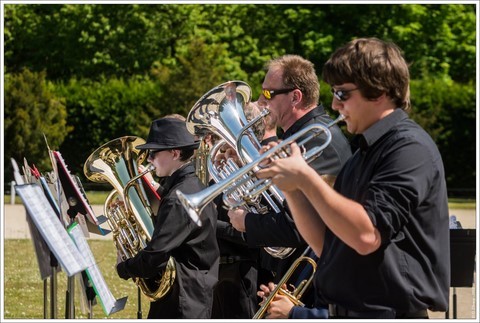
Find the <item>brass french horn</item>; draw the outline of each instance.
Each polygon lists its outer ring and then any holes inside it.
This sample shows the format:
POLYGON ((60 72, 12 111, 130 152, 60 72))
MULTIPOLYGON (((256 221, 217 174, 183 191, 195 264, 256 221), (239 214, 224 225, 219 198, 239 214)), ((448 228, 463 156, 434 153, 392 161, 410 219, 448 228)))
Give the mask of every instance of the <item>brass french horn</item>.
MULTIPOLYGON (((97 149, 89 156, 84 165, 85 176, 91 181, 101 183, 110 183, 114 188, 107 198, 104 205, 104 213, 112 231, 114 243, 124 261, 135 256, 140 250, 144 249, 147 243, 151 239, 154 227, 152 219, 153 215, 148 198, 141 184, 141 177, 154 169, 148 165, 145 171, 139 174, 138 167, 146 158, 146 152, 135 148, 137 146, 145 143, 144 139, 134 136, 124 136, 108 142, 97 149)), ((176 272, 174 259, 170 257, 165 271, 159 280, 137 278, 133 280, 150 301, 156 301, 167 294, 175 280, 176 272)))

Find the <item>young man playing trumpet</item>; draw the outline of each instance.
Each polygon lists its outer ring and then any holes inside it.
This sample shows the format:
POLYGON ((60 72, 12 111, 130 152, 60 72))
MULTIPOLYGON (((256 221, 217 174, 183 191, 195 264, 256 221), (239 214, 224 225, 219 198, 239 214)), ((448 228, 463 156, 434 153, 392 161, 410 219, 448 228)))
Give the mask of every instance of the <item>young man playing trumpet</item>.
POLYGON ((292 143, 290 157, 273 161, 268 167, 259 171, 256 176, 270 179, 284 192, 297 227, 305 239, 320 258, 316 274, 316 292, 323 301, 329 304, 330 316, 342 319, 428 319, 428 310, 444 311, 448 308, 450 277, 449 246, 449 220, 444 168, 438 149, 428 134, 404 112, 410 107, 408 66, 397 45, 374 38, 360 38, 352 41, 335 51, 323 68, 323 79, 332 86, 334 97, 332 107, 345 117, 348 131, 356 135, 357 150, 342 169, 332 189, 303 159, 299 147, 292 143))

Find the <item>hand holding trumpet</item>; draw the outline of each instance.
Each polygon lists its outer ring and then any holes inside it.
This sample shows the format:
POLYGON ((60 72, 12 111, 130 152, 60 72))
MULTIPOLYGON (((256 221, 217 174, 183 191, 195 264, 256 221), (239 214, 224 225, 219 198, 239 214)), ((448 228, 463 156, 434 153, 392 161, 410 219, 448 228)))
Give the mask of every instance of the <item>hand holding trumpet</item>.
MULTIPOLYGON (((277 293, 272 301, 268 307, 266 313, 265 318, 270 319, 289 319, 289 314, 294 305, 287 296, 280 293, 277 293)), ((269 282, 268 285, 260 284, 260 291, 257 292, 257 296, 261 297, 264 300, 259 304, 261 305, 264 303, 271 292, 274 292, 276 286, 273 282, 269 282)), ((284 284, 282 289, 286 289, 286 285, 284 284)))
MULTIPOLYGON (((273 184, 277 186, 281 190, 285 192, 294 191, 298 189, 303 175, 302 171, 307 168, 308 165, 302 155, 300 147, 294 142, 289 145, 289 156, 284 158, 272 158, 263 161, 259 164, 263 168, 255 173, 258 178, 271 179, 273 184)), ((280 143, 272 142, 262 148, 261 152, 262 154, 280 143)))

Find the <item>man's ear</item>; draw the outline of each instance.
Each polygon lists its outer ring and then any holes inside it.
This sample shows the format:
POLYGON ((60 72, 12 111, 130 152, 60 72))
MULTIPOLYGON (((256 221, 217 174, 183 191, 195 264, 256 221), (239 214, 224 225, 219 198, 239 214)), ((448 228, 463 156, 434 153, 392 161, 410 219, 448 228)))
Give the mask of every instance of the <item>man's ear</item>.
POLYGON ((376 98, 370 99, 370 101, 378 102, 380 103, 385 100, 389 100, 389 96, 388 98, 387 93, 383 92, 385 93, 383 93, 379 96, 376 98))
POLYGON ((177 160, 178 159, 180 155, 180 151, 175 149, 172 149, 171 151, 173 155, 173 160, 177 160))
POLYGON ((295 89, 293 92, 292 101, 292 105, 296 107, 298 105, 299 105, 303 97, 303 93, 299 89, 295 89))

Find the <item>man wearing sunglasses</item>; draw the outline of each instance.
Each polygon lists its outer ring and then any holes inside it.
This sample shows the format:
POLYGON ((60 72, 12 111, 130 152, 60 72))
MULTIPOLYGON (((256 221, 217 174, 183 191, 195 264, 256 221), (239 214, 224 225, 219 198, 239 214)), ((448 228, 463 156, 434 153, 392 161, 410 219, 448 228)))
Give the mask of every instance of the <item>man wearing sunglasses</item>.
MULTIPOLYGON (((262 85, 262 92, 258 101, 259 105, 268 108, 273 118, 283 132, 280 139, 285 139, 312 124, 316 123, 329 124, 332 120, 322 105, 318 105, 319 99, 319 84, 313 63, 297 55, 286 55, 269 61, 267 67, 267 72, 262 85)), ((275 282, 279 281, 290 267, 293 261, 303 253, 307 245, 300 235, 286 208, 282 213, 255 214, 246 212, 243 208, 228 211, 230 219, 235 229, 244 233, 245 240, 250 247, 289 247, 296 248, 295 252, 287 258, 281 259, 270 256, 265 251, 261 251, 262 266, 272 272, 275 282)), ((343 165, 351 155, 349 143, 338 126, 334 126, 330 128, 333 138, 330 144, 323 152, 321 156, 312 163, 312 167, 320 174, 333 180, 343 165)), ((308 150, 325 142, 325 136, 321 135, 306 144, 304 148, 308 150)), ((264 280, 263 285, 269 282, 264 280)))
POLYGON ((118 264, 117 271, 120 277, 126 279, 138 277, 153 280, 158 279, 165 269, 169 258, 173 257, 177 269, 173 285, 164 297, 150 304, 148 319, 210 319, 213 300, 213 290, 218 278, 219 252, 215 234, 217 213, 215 205, 211 202, 204 210, 202 216, 204 220, 201 227, 194 224, 179 201, 176 193, 177 189, 189 194, 198 192, 206 188, 195 175, 195 169, 191 159, 199 144, 188 131, 184 120, 173 117, 165 117, 152 122, 146 143, 135 148, 149 150, 148 160, 155 168, 156 175, 163 179, 162 197, 155 220, 152 238, 136 256, 118 264))
POLYGON ((270 178, 284 192, 297 227, 304 238, 320 258, 315 278, 317 294, 329 305, 330 316, 341 319, 428 319, 428 311, 444 311, 448 309, 450 277, 449 222, 445 174, 441 156, 435 144, 428 134, 406 114, 410 104, 408 66, 400 50, 395 44, 374 38, 361 38, 350 42, 333 53, 323 68, 323 79, 333 87, 334 99, 332 107, 345 117, 348 131, 356 136, 357 150, 344 166, 332 188, 302 159, 300 149, 294 144, 290 145, 293 153, 290 157, 274 161, 256 174, 262 178, 270 178))

